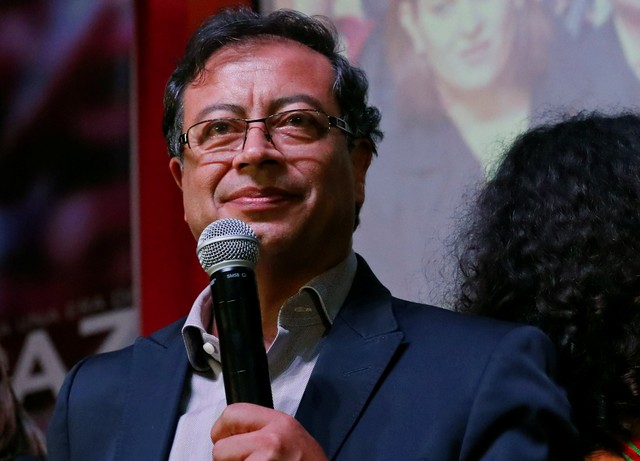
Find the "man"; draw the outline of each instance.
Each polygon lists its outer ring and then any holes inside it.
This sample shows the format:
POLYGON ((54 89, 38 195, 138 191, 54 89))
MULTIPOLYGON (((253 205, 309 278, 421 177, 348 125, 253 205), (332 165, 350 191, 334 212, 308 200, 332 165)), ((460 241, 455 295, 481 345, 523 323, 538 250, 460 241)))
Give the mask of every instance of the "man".
POLYGON ((196 239, 207 225, 221 218, 236 218, 248 223, 260 239, 260 256, 255 269, 275 410, 245 403, 226 406, 208 286, 186 317, 122 351, 90 358, 75 366, 65 381, 49 431, 50 460, 210 460, 212 451, 216 460, 344 460, 475 459, 528 460, 573 459, 576 440, 566 399, 548 375, 552 368, 551 344, 538 330, 480 319, 392 298, 350 246, 364 194, 365 175, 381 135, 378 110, 366 104, 367 78, 338 54, 334 35, 323 23, 293 12, 277 12, 265 18, 241 9, 210 18, 195 34, 166 88, 164 128, 171 156, 170 169, 183 194, 185 219, 196 239))

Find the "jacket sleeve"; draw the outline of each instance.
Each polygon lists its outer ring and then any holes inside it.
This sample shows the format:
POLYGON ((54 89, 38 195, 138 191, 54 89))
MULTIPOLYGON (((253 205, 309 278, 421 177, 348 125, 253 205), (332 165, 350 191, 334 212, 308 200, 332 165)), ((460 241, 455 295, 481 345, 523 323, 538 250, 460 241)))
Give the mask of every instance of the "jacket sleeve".
MULTIPOLYGON (((87 459, 94 461, 113 459, 117 446, 117 431, 121 422, 124 397, 122 379, 122 368, 128 366, 128 359, 120 360, 122 352, 116 352, 96 355, 87 357, 76 364, 67 375, 57 397, 55 409, 47 429, 47 461, 83 461, 87 459)), ((128 352, 123 356, 128 358, 128 352)))
POLYGON ((526 326, 511 329, 497 345, 482 375, 471 410, 461 450, 461 460, 512 460, 527 461, 580 460, 577 432, 571 421, 571 410, 564 391, 552 379, 555 367, 555 354, 550 340, 538 329, 526 326))

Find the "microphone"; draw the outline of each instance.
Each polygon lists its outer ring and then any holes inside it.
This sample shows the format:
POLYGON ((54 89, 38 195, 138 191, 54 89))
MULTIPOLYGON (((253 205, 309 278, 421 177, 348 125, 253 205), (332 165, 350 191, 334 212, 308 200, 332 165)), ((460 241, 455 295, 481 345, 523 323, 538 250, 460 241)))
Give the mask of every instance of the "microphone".
POLYGON ((243 221, 228 218, 215 221, 206 227, 198 240, 197 255, 201 265, 210 278, 214 317, 219 337, 222 368, 227 404, 246 402, 273 408, 268 365, 263 336, 260 310, 254 270, 259 251, 259 242, 251 228, 243 221))

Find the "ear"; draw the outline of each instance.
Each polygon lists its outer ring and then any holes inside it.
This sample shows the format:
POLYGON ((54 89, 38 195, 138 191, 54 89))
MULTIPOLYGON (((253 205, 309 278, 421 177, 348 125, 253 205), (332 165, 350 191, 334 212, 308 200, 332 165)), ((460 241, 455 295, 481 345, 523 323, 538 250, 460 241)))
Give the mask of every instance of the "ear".
MULTIPOLYGON (((183 163, 180 159, 176 157, 171 157, 169 164, 169 168, 173 178, 177 185, 182 192, 182 182, 184 170, 183 163)), ((186 212, 183 216, 184 221, 188 223, 186 212)), ((184 201, 184 195, 183 198, 184 201)))
POLYGON ((180 189, 182 190, 183 165, 180 159, 176 157, 172 157, 169 164, 169 168, 174 180, 180 189))
POLYGON ((409 37, 416 53, 420 55, 425 52, 425 48, 420 25, 418 23, 416 7, 409 1, 401 0, 398 9, 399 21, 402 27, 402 28, 409 37))
POLYGON ((367 139, 362 138, 355 140, 355 144, 350 153, 351 157, 352 169, 354 181, 354 185, 356 204, 361 206, 364 202, 365 196, 365 186, 366 174, 371 163, 374 147, 371 141, 367 139))

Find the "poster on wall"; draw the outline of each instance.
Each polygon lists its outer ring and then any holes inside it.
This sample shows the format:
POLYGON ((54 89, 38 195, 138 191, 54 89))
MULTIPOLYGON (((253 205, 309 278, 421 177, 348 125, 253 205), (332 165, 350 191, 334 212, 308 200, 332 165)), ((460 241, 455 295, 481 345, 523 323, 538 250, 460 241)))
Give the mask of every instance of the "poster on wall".
POLYGON ((478 186, 489 177, 504 148, 524 129, 580 111, 599 110, 605 112, 639 108, 640 93, 640 2, 634 0, 411 0, 269 0, 261 3, 262 14, 283 7, 331 17, 342 38, 345 55, 367 72, 370 82, 370 103, 381 108, 384 138, 368 173, 366 196, 359 227, 354 234, 354 249, 364 257, 384 284, 398 297, 448 306, 455 275, 454 242, 467 206, 478 186))
POLYGON ((40 427, 45 427, 53 407, 55 396, 67 371, 84 356, 128 345, 138 333, 137 311, 132 306, 131 240, 129 174, 130 144, 130 60, 133 31, 132 2, 128 0, 110 1, 25 0, 2 3, 0 18, 0 218, 0 340, 2 365, 7 367, 17 398, 40 427))

